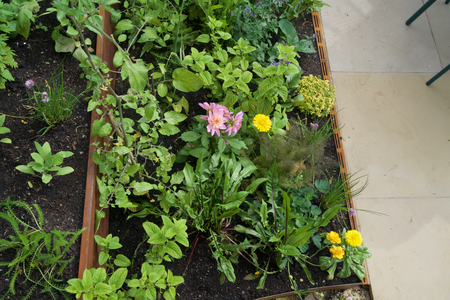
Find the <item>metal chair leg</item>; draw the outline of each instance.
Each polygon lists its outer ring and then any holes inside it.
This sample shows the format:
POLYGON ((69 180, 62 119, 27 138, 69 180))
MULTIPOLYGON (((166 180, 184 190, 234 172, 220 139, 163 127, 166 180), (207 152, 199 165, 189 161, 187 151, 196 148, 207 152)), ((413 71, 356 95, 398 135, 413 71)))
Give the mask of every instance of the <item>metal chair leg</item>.
POLYGON ((433 77, 428 81, 426 83, 427 86, 431 85, 432 83, 445 73, 450 70, 450 64, 448 65, 442 70, 433 77))
MULTIPOLYGON (((406 25, 409 25, 418 17, 428 8, 435 2, 437 1, 435 0, 429 0, 413 15, 406 21, 406 25)), ((446 3, 450 2, 450 0, 446 0, 446 3)))

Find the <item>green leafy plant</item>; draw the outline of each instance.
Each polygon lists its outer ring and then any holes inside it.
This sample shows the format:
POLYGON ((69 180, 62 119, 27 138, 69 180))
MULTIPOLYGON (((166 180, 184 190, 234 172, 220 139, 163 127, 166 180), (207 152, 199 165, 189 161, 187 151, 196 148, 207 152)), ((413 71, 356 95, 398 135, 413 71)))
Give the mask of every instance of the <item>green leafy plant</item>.
POLYGON ((151 246, 146 255, 148 260, 141 265, 140 279, 138 274, 132 274, 131 279, 127 279, 128 271, 131 261, 121 253, 114 258, 109 251, 122 248, 118 237, 114 237, 110 234, 105 238, 96 235, 95 240, 102 250, 99 256, 99 264, 106 264, 106 268, 94 268, 85 270, 81 279, 77 278, 70 279, 66 291, 84 299, 147 299, 152 300, 161 299, 161 295, 167 300, 174 300, 176 296, 176 287, 184 282, 183 276, 174 276, 171 270, 166 271, 165 266, 160 264, 164 260, 171 260, 171 258, 181 258, 181 250, 176 242, 188 246, 185 220, 171 220, 167 217, 163 217, 164 225, 160 228, 155 224, 147 221, 143 225, 148 236, 148 242, 151 246), (124 283, 128 285, 128 289, 124 288, 124 283))
POLYGON ((279 29, 278 22, 278 13, 282 8, 283 4, 281 1, 273 0, 262 0, 256 1, 243 0, 245 1, 235 8, 230 18, 230 22, 232 29, 232 35, 235 40, 242 38, 249 42, 253 46, 255 47, 255 51, 248 53, 253 61, 257 61, 266 66, 270 61, 270 53, 274 44, 273 40, 279 29))
POLYGON ((319 257, 319 261, 321 270, 326 270, 329 274, 328 279, 332 281, 338 263, 343 262, 342 270, 337 275, 338 277, 343 278, 350 277, 352 269, 361 281, 365 277, 364 259, 371 258, 371 253, 368 248, 363 246, 363 241, 360 232, 353 230, 347 231, 344 229, 341 236, 340 238, 338 233, 332 231, 329 233, 323 233, 322 235, 324 239, 326 237, 325 243, 327 244, 332 255, 331 257, 323 256, 319 257))
POLYGON ((0 89, 4 89, 6 81, 14 81, 13 77, 8 69, 8 67, 17 68, 18 66, 13 57, 15 54, 13 50, 8 46, 7 46, 6 42, 9 38, 4 34, 0 34, 0 85, 0 89))
POLYGON ((15 54, 7 44, 8 36, 14 38, 18 33, 27 39, 30 31, 31 22, 35 21, 35 15, 40 9, 38 2, 34 0, 30 1, 16 0, 9 3, 4 3, 0 1, 0 58, 0 89, 4 89, 6 81, 15 81, 7 67, 17 68, 18 66, 13 57, 15 54))
POLYGON ((299 94, 303 96, 303 100, 295 104, 303 111, 313 116, 320 117, 318 118, 328 115, 334 107, 335 103, 335 88, 330 84, 328 80, 324 80, 319 77, 321 76, 316 77, 312 75, 304 77, 301 79, 297 89, 298 89, 299 94))
POLYGON ((64 292, 65 286, 60 278, 61 275, 67 265, 74 257, 66 258, 65 255, 76 239, 85 230, 82 229, 76 232, 63 232, 55 229, 50 232, 44 231, 44 215, 38 204, 33 204, 34 211, 25 201, 14 201, 9 198, 0 203, 0 218, 4 219, 10 223, 15 235, 9 235, 7 239, 0 239, 0 251, 11 250, 16 250, 16 255, 12 261, 1 261, 0 266, 4 266, 8 268, 7 274, 10 278, 8 291, 3 295, 2 300, 10 294, 15 295, 15 286, 20 274, 24 275, 27 280, 33 283, 32 287, 27 293, 25 299, 29 299, 37 287, 41 287, 41 293, 49 292, 53 299, 61 299, 57 294, 61 294, 65 299, 69 299, 68 295, 64 292), (26 212, 32 221, 28 223, 22 220, 24 216, 20 217, 19 211, 26 212))
POLYGON ((73 91, 67 89, 64 85, 63 73, 64 68, 61 62, 61 70, 58 74, 59 65, 52 74, 48 82, 45 83, 43 87, 39 87, 34 81, 30 79, 26 81, 25 85, 27 89, 29 107, 33 109, 33 119, 39 119, 43 121, 48 125, 40 131, 44 130, 43 135, 50 129, 61 122, 68 120, 72 113, 74 108, 82 94, 75 96, 73 91))
MULTIPOLYGON (((5 120, 6 116, 4 115, 0 115, 0 134, 5 134, 10 132, 10 129, 4 126, 3 127, 5 120)), ((2 138, 0 141, 2 143, 12 143, 11 139, 7 138, 2 138)))
POLYGON ((10 3, 3 3, 0 0, 0 13, 2 16, 0 23, 3 26, 0 26, 0 30, 7 33, 13 37, 18 34, 21 35, 27 39, 30 31, 31 23, 35 21, 36 15, 40 8, 38 1, 32 0, 30 1, 18 0, 15 1, 10 1, 10 3))
POLYGON ((308 38, 307 38, 300 40, 296 31, 292 23, 285 19, 281 19, 279 22, 279 26, 285 37, 283 37, 281 42, 282 44, 284 39, 286 43, 295 47, 295 51, 297 52, 308 53, 314 53, 316 52, 313 47, 312 39, 308 38))
MULTIPOLYGON (((281 201, 277 200, 280 191, 278 185, 278 174, 276 166, 276 162, 274 162, 271 167, 268 174, 265 188, 266 196, 259 194, 258 201, 249 199, 242 205, 247 209, 241 209, 239 215, 245 223, 251 225, 251 227, 237 225, 234 229, 239 232, 246 234, 249 239, 237 245, 229 245, 224 247, 225 249, 239 251, 243 252, 250 251, 249 257, 258 270, 258 274, 250 274, 248 278, 253 279, 261 277, 257 288, 263 288, 268 274, 281 271, 287 268, 289 273, 289 264, 293 264, 295 259, 301 266, 310 282, 313 283, 310 273, 305 263, 308 262, 309 257, 302 253, 302 247, 308 242, 312 235, 319 227, 326 226, 330 221, 343 207, 343 203, 338 204, 333 207, 328 209, 321 214, 313 214, 309 221, 300 223, 296 222, 296 216, 292 208, 292 200, 288 193, 281 189, 281 201), (273 254, 277 260, 278 271, 268 272, 268 265, 273 254), (257 258, 257 248, 270 256, 262 267, 261 263, 257 258)), ((294 290, 299 293, 298 288, 292 276, 290 276, 291 285, 294 290)))
POLYGON ((50 145, 47 141, 41 146, 39 143, 35 142, 35 146, 38 152, 31 153, 31 155, 34 160, 26 165, 20 165, 15 168, 24 173, 33 175, 37 177, 41 177, 43 183, 47 184, 52 180, 53 176, 60 176, 72 173, 75 170, 71 167, 59 167, 63 163, 63 159, 69 157, 73 155, 73 153, 69 151, 61 151, 53 155, 52 154, 50 145), (56 172, 56 174, 50 174, 50 172, 56 172), (41 175, 37 175, 36 173, 41 173, 41 175))
POLYGON ((330 6, 330 5, 322 1, 318 0, 294 0, 290 1, 287 1, 289 4, 290 9, 291 17, 297 17, 300 12, 303 16, 305 12, 308 13, 312 13, 315 11, 320 12, 322 7, 325 6, 330 6))
POLYGON ((250 60, 247 56, 256 49, 241 37, 233 47, 222 48, 221 42, 231 40, 231 35, 223 31, 225 24, 223 20, 209 19, 208 25, 213 33, 200 35, 197 40, 202 43, 212 42, 214 48, 209 54, 204 51, 200 52, 191 48, 192 54, 186 56, 182 63, 190 67, 204 81, 204 87, 211 90, 210 97, 224 102, 225 106, 232 107, 237 103, 242 110, 251 114, 260 113, 266 114, 270 113, 275 105, 279 103, 291 109, 298 99, 290 95, 295 91, 301 74, 301 70, 296 59, 296 53, 293 46, 277 45, 279 62, 264 67, 256 61, 250 68, 250 60), (258 90, 253 92, 249 88, 250 82, 258 85, 258 90))

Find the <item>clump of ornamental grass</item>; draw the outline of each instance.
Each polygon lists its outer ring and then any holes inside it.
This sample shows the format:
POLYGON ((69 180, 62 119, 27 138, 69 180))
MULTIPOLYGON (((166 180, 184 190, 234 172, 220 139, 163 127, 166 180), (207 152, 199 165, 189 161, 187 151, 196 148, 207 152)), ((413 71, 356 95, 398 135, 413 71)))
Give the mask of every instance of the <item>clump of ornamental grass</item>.
POLYGON ((302 111, 319 118, 323 117, 329 114, 334 107, 335 103, 335 87, 332 86, 328 80, 324 80, 319 76, 308 75, 310 76, 304 76, 300 81, 297 89, 298 89, 299 94, 303 96, 303 100, 295 103, 300 109, 302 111))
POLYGON ((274 161, 277 162, 279 181, 279 185, 284 188, 292 187, 293 180, 302 183, 312 185, 316 177, 324 170, 328 168, 338 167, 338 163, 329 159, 324 156, 324 151, 327 140, 333 132, 332 126, 329 121, 321 127, 317 124, 311 123, 308 125, 303 122, 292 122, 292 126, 287 130, 285 135, 270 135, 266 134, 260 135, 260 141, 259 153, 253 161, 258 168, 256 177, 265 177, 274 161))

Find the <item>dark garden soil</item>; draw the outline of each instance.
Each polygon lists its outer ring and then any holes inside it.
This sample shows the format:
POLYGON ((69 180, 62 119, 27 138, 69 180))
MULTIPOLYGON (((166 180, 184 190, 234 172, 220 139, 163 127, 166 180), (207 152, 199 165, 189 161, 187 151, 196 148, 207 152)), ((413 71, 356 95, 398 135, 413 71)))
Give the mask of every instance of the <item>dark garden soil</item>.
MULTIPOLYGON (((0 202, 9 197, 14 200, 22 200, 30 204, 39 204, 45 214, 45 228, 48 232, 54 228, 64 231, 78 231, 82 225, 83 209, 88 152, 90 113, 86 113, 87 103, 82 99, 89 95, 83 95, 69 120, 60 124, 40 138, 38 131, 45 126, 41 121, 33 122, 28 118, 32 112, 26 106, 27 93, 24 84, 27 79, 32 79, 38 84, 47 81, 60 62, 64 60, 64 85, 78 95, 84 91, 86 83, 80 76, 83 72, 78 66, 78 61, 69 54, 56 53, 51 35, 53 28, 59 24, 53 14, 41 17, 37 20, 47 27, 48 31, 33 28, 27 41, 20 35, 7 43, 15 52, 19 67, 10 71, 16 81, 6 83, 6 89, 0 91, 0 113, 7 115, 5 126, 11 129, 11 133, 1 136, 12 139, 12 144, 0 144, 0 202), (55 177, 49 184, 42 183, 41 179, 20 172, 15 169, 16 165, 26 164, 31 161, 30 153, 35 151, 34 141, 50 143, 53 153, 60 151, 72 151, 74 155, 64 160, 64 166, 72 166, 75 171, 69 175, 55 177)), ((184 277, 186 282, 177 288, 178 299, 252 299, 287 292, 291 290, 287 272, 278 273, 268 276, 264 289, 256 290, 258 280, 248 281, 244 280, 245 275, 256 272, 254 267, 241 258, 239 266, 235 266, 236 276, 236 283, 227 282, 220 286, 216 262, 212 257, 208 242, 204 239, 200 239, 195 249, 184 277)), ((146 220, 134 218, 129 219, 122 209, 110 209, 110 232, 120 237, 121 244, 126 246, 118 251, 131 258, 137 247, 143 240, 144 231, 141 224, 146 220)), ((300 289, 322 286, 358 282, 356 275, 345 279, 326 280, 327 273, 316 268, 310 268, 315 285, 310 285, 301 268, 296 264, 290 269, 300 289)), ((199 102, 208 101, 202 91, 184 95, 190 103, 190 116, 180 129, 186 131, 194 115, 205 113, 198 106, 199 102)), ((320 59, 316 54, 301 54, 299 61, 304 74, 321 75, 320 59)), ((78 268, 80 237, 69 250, 68 256, 74 258, 64 271, 62 278, 67 280, 78 276, 78 268)), ((295 26, 300 38, 315 34, 311 16, 295 20, 295 26)), ((184 248, 184 257, 166 266, 176 275, 182 275, 187 263, 192 248, 184 248)), ((25 277, 20 274, 15 287, 17 294, 9 299, 20 299, 25 295, 30 287, 29 283, 23 283, 25 277)), ((136 252, 133 271, 137 272, 144 259, 143 255, 148 248, 145 242, 136 252)), ((7 268, 3 267, 0 270, 0 297, 8 290, 7 268)), ((6 238, 13 233, 10 224, 0 218, 0 238, 6 238)), ((337 162, 337 157, 332 137, 326 146, 326 156, 337 162)), ((163 142, 175 152, 183 146, 183 142, 175 138, 163 142)), ((10 261, 15 253, 7 250, 0 254, 0 261, 10 261)), ((325 230, 333 228, 338 231, 345 219, 340 221, 336 218, 325 230)), ((117 94, 124 94, 126 86, 118 79, 116 85, 117 94)), ((30 299, 50 299, 49 294, 40 294, 38 289, 30 299)), ((42 13, 51 1, 40 2, 42 13)), ((190 238, 191 246, 196 234, 192 234, 190 238)), ((338 169, 329 171, 336 176, 338 169)), ((312 259, 313 263, 317 264, 319 259, 312 259)), ((90 37, 94 42, 96 37, 90 37)), ((148 218, 154 222, 160 221, 148 218)))

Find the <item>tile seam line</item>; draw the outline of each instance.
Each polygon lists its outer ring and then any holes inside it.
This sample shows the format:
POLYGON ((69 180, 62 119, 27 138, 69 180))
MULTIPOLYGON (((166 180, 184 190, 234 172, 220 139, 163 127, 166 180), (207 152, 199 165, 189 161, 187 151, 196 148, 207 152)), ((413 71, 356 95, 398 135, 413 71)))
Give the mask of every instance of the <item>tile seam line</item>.
POLYGON ((437 73, 435 72, 390 72, 384 72, 378 71, 380 72, 366 71, 336 71, 330 70, 330 73, 333 74, 339 73, 340 74, 386 74, 393 75, 391 74, 404 75, 429 75, 434 75, 437 73))
POLYGON ((450 196, 431 196, 419 197, 421 196, 413 197, 385 197, 379 196, 381 197, 356 197, 353 199, 358 200, 393 200, 398 199, 405 200, 409 199, 413 200, 420 199, 430 199, 435 200, 439 199, 450 200, 450 196))
POLYGON ((440 64, 441 64, 441 68, 444 68, 444 65, 443 65, 440 53, 439 54, 437 43, 434 34, 433 29, 431 25, 430 19, 427 11, 425 11, 426 17, 427 17, 427 21, 431 34, 436 51, 438 55, 440 64))

